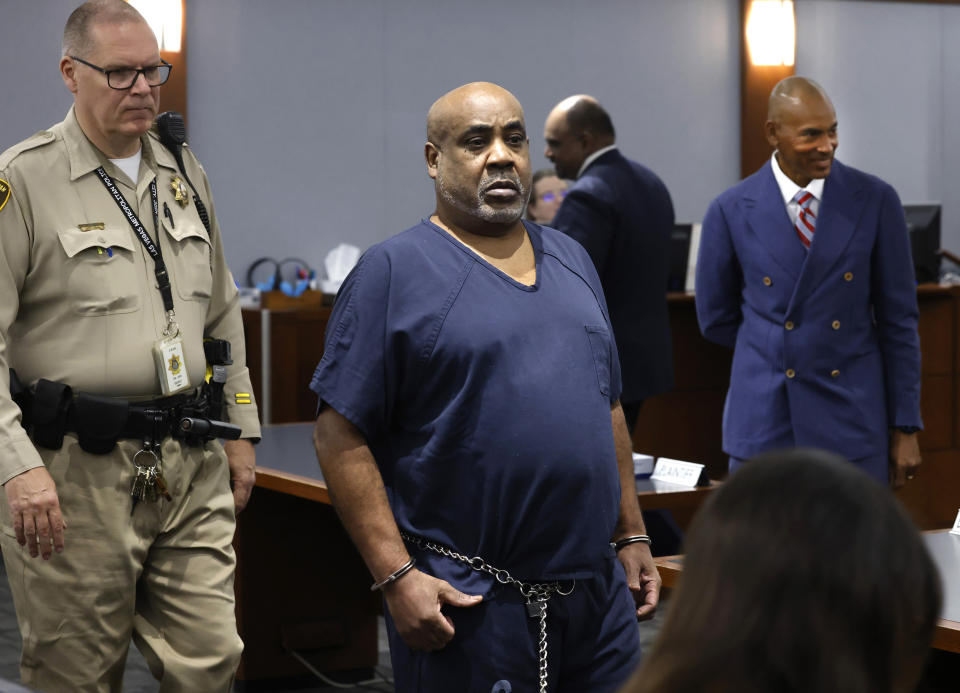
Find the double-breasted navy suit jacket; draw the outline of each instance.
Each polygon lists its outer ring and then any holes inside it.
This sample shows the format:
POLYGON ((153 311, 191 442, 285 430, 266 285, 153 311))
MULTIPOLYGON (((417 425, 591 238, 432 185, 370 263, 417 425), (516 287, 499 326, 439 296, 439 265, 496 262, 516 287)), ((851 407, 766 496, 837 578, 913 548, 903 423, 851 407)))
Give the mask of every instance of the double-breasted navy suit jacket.
POLYGON ((735 349, 723 420, 723 447, 729 455, 744 459, 769 449, 793 445, 822 447, 856 460, 888 454, 888 428, 896 426, 922 426, 919 403, 921 377, 916 288, 908 235, 901 203, 891 185, 835 160, 824 187, 811 250, 804 249, 791 223, 770 163, 720 196, 710 205, 703 223, 696 278, 696 308, 701 331, 707 339, 735 349))
POLYGON ((622 377, 622 403, 629 404, 671 389, 673 385, 673 361, 668 308, 666 301, 669 267, 670 238, 674 221, 674 212, 669 192, 658 176, 647 168, 626 158, 616 149, 603 154, 591 163, 568 192, 552 225, 581 243, 591 256, 601 280, 620 357, 622 377))

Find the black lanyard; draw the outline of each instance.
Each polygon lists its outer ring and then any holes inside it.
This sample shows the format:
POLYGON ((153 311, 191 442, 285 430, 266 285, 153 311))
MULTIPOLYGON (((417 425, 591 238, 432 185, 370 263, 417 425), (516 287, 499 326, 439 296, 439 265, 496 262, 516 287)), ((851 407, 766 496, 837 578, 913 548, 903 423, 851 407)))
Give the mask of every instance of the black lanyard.
MULTIPOLYGON (((169 276, 165 266, 159 246, 154 243, 139 219, 102 166, 96 169, 97 174, 125 216, 144 247, 155 263, 155 273, 165 310, 169 313, 173 312, 174 306, 169 276)), ((159 238, 159 211, 156 178, 150 184, 150 188, 154 226, 159 238)))

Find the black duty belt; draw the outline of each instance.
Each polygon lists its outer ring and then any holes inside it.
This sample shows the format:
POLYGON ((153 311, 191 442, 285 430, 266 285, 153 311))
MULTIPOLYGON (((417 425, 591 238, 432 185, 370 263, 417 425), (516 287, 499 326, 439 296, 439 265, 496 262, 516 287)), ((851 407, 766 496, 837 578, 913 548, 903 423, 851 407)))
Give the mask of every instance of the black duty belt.
POLYGON ((130 402, 126 400, 80 392, 75 397, 70 386, 63 383, 40 379, 33 390, 23 389, 13 395, 22 412, 24 427, 38 446, 54 450, 62 448, 64 434, 74 432, 82 449, 93 454, 111 453, 119 439, 134 439, 156 444, 168 437, 178 438, 190 445, 200 445, 214 438, 238 439, 241 431, 239 427, 209 418, 210 405, 207 398, 199 394, 183 394, 147 401, 130 402))

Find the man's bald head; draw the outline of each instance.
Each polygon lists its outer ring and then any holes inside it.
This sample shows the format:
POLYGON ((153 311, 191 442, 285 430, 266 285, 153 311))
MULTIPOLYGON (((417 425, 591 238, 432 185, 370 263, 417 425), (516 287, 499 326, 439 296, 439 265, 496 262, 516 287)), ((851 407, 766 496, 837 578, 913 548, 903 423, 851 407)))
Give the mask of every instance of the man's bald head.
POLYGON ((824 89, 816 82, 808 78, 797 76, 790 76, 777 83, 771 92, 768 103, 768 111, 767 120, 774 122, 781 121, 786 111, 792 111, 805 104, 822 103, 827 105, 832 109, 832 104, 824 89))
POLYGON ((69 17, 65 26, 62 42, 62 56, 89 56, 93 49, 92 27, 101 24, 118 24, 126 22, 146 22, 142 15, 131 5, 124 0, 89 0, 74 10, 69 17))
POLYGON ((828 96, 821 86, 812 80, 801 77, 788 77, 777 84, 770 94, 765 133, 769 144, 776 149, 776 160, 782 172, 801 187, 805 187, 814 179, 826 178, 830 172, 835 150, 838 146, 836 113, 828 96))
POLYGON ((591 154, 615 142, 615 132, 610 116, 594 97, 587 95, 574 95, 563 100, 553 108, 547 118, 544 129, 546 144, 545 156, 553 163, 559 176, 570 179, 576 178, 583 163, 591 154))
POLYGON ((496 104, 514 106, 522 117, 522 106, 513 94, 499 85, 487 82, 473 82, 461 86, 448 92, 435 101, 427 113, 427 140, 440 147, 451 133, 456 123, 476 108, 496 104))
POLYGON ((435 102, 428 111, 425 152, 428 174, 435 182, 438 218, 448 227, 485 235, 499 235, 523 228, 519 223, 525 208, 530 188, 529 148, 522 107, 513 94, 498 85, 486 82, 474 82, 450 91, 435 102))

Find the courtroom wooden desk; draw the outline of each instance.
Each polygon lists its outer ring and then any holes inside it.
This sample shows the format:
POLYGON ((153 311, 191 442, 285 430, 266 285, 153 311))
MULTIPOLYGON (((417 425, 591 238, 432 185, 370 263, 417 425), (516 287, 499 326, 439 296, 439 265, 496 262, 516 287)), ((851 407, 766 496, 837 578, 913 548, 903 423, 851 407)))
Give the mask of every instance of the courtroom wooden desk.
MULTIPOLYGON (((238 559, 236 583, 238 628, 246 645, 237 679, 244 681, 302 675, 306 671, 286 650, 295 649, 321 671, 371 668, 377 664, 376 617, 380 610, 380 596, 368 590, 372 578, 334 512, 312 445, 312 422, 263 426, 262 441, 257 447, 257 483, 247 508, 239 516, 235 545, 238 559)), ((714 485, 692 489, 647 479, 636 481, 640 504, 646 509, 693 510, 701 504, 714 485)))
MULTIPOLYGON (((923 539, 937 567, 942 582, 944 598, 940 617, 935 630, 932 647, 947 652, 960 653, 960 536, 950 534, 948 530, 937 530, 923 533, 923 539)), ((673 588, 677 586, 683 569, 682 556, 669 556, 655 559, 665 588, 673 588)))

